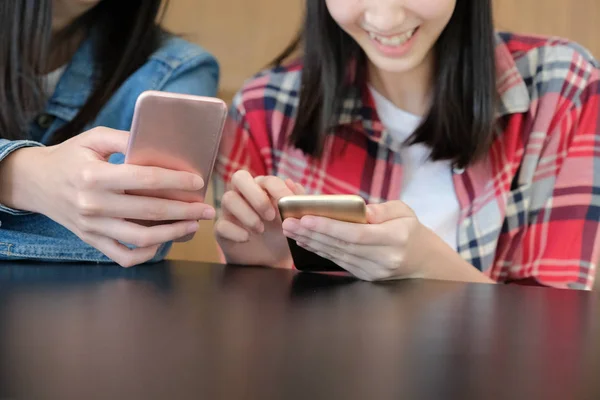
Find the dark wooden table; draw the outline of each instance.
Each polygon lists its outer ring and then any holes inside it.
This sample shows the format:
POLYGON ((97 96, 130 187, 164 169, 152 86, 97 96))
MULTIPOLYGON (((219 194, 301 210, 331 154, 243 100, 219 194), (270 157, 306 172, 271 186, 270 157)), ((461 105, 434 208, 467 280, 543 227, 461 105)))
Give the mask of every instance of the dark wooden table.
POLYGON ((369 284, 348 279, 257 268, 245 268, 183 262, 174 262, 125 270, 117 267, 0 263, 0 399, 364 399, 600 399, 600 300, 596 294, 526 287, 475 285, 420 281, 369 284))

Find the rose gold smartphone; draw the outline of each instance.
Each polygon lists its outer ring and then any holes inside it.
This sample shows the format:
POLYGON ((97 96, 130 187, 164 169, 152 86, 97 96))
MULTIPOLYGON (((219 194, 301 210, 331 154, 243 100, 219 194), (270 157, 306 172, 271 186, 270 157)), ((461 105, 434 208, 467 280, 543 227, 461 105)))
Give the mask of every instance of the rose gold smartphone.
POLYGON ((190 202, 204 202, 207 188, 216 158, 227 113, 227 107, 224 101, 214 98, 153 91, 146 91, 139 96, 136 103, 130 138, 124 163, 146 166, 152 166, 199 174, 205 180, 205 186, 197 192, 171 191, 137 191, 131 194, 136 194, 190 202))
MULTIPOLYGON (((295 218, 300 219, 307 215, 324 217, 357 224, 367 224, 366 209, 366 205, 364 201, 361 197, 353 195, 296 195, 281 198, 278 203, 279 210, 282 220, 289 218, 295 218)), ((323 272, 340 272, 345 270, 335 263, 318 255, 298 246, 294 240, 288 238, 288 243, 293 260, 296 267, 300 271, 323 272)))

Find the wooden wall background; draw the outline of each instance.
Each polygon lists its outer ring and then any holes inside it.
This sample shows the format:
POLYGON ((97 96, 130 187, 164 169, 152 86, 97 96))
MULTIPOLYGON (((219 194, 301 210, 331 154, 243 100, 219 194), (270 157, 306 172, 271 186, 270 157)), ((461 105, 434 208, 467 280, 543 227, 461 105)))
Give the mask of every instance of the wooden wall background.
MULTIPOLYGON (((301 22, 304 0, 171 0, 170 7, 165 23, 167 28, 203 46, 218 58, 221 66, 221 97, 229 101, 245 80, 266 65, 291 39, 298 30, 301 22)), ((498 29, 518 32, 562 36, 576 41, 589 48, 596 57, 600 57, 600 0, 495 0, 494 5, 498 29)), ((190 260, 213 261, 219 260, 212 232, 212 222, 203 222, 200 231, 193 241, 183 244, 175 244, 169 258, 190 260)))

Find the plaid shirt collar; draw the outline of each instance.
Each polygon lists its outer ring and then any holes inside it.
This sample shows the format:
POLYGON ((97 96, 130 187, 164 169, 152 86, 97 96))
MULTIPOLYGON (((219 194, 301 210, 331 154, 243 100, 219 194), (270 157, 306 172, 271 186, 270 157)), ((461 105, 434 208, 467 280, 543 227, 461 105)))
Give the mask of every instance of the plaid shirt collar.
MULTIPOLYGON (((530 108, 531 99, 525 82, 519 72, 513 56, 502 38, 497 33, 495 34, 497 75, 496 84, 500 98, 498 117, 527 112, 530 108)), ((362 130, 373 140, 377 142, 388 141, 387 145, 392 148, 399 147, 400 143, 393 143, 393 139, 386 140, 385 129, 379 119, 373 99, 365 83, 362 87, 355 87, 350 90, 343 103, 337 118, 337 126, 344 126, 355 127, 362 130)))

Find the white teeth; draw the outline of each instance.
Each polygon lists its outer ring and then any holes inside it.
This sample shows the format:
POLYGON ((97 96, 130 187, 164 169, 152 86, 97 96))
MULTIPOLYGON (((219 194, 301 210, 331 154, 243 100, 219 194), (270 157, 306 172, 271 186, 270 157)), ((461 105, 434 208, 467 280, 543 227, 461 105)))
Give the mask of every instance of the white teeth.
POLYGON ((416 30, 414 29, 410 31, 403 34, 391 37, 383 37, 375 34, 369 31, 369 36, 373 39, 378 41, 384 45, 389 46, 395 46, 393 47, 399 46, 405 43, 412 38, 416 30))

